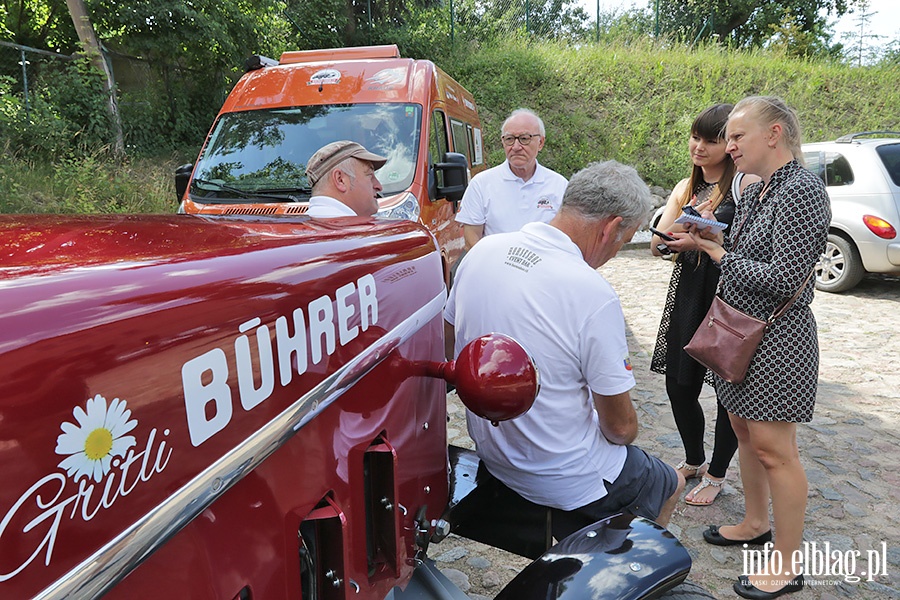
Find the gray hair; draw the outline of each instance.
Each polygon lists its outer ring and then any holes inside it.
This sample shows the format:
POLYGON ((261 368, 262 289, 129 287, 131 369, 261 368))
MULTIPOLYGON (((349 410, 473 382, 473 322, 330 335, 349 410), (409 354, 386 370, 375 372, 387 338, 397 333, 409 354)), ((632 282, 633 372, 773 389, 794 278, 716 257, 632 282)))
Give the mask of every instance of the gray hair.
POLYGON ((330 176, 335 170, 339 170, 346 174, 351 181, 355 180, 355 174, 353 168, 354 163, 357 159, 351 156, 343 160, 328 170, 313 186, 311 190, 312 194, 315 195, 320 191, 324 184, 326 182, 330 180, 330 176))
POLYGON ((527 115, 532 117, 537 120, 540 135, 546 139, 545 128, 543 121, 536 113, 529 109, 525 108, 518 108, 510 113, 510 114, 501 126, 501 133, 504 132, 509 121, 518 116, 523 115, 527 115))
POLYGON ((784 103, 780 98, 768 96, 750 96, 739 101, 730 114, 735 116, 739 111, 743 111, 766 126, 776 123, 782 124, 783 136, 788 148, 794 157, 801 165, 805 164, 801 147, 802 139, 800 123, 795 111, 784 103))
POLYGON ((586 218, 599 220, 612 216, 617 216, 623 218, 622 227, 627 228, 634 227, 646 221, 652 208, 651 192, 633 167, 610 160, 603 162, 593 162, 575 174, 569 182, 562 201, 561 210, 574 210, 586 218))

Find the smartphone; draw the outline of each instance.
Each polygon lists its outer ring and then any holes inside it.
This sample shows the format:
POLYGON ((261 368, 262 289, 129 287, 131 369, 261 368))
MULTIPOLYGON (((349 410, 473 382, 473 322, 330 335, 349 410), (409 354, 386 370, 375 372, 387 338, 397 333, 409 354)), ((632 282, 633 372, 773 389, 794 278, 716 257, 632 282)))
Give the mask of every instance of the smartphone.
POLYGON ((702 216, 693 206, 687 205, 683 207, 682 206, 682 210, 685 214, 693 216, 702 218, 702 216))
POLYGON ((671 242, 677 239, 650 226, 649 230, 651 233, 656 235, 665 241, 671 242))

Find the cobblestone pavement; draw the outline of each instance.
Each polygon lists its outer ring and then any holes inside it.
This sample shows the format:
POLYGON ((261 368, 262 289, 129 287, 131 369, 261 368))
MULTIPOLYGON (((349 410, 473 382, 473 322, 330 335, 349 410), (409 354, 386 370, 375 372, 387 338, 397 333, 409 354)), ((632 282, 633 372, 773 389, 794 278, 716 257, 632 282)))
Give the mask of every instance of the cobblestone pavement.
MULTIPOLYGON (((821 358, 818 400, 814 421, 797 428, 801 454, 809 481, 809 497, 804 540, 822 549, 827 541, 833 557, 849 558, 854 550, 861 553, 854 566, 860 582, 846 582, 844 575, 813 575, 806 580, 814 584, 790 596, 791 600, 880 599, 900 598, 900 362, 900 278, 868 275, 858 287, 844 294, 817 293, 813 305, 819 328, 821 358), (885 561, 870 582, 869 571, 878 567, 868 551, 885 561)), ((671 268, 671 263, 651 256, 645 247, 626 249, 600 270, 621 297, 637 384, 632 393, 642 426, 637 444, 674 465, 684 456, 665 393, 663 377, 648 370, 671 268)), ((701 534, 708 524, 735 524, 743 515, 743 496, 736 456, 721 495, 711 507, 679 505, 669 527, 688 549, 694 561, 690 578, 719 598, 737 598, 730 586, 743 569, 742 549, 706 545, 701 534)), ((530 561, 453 535, 429 552, 443 570, 475 600, 492 597, 530 561)), ((466 434, 463 408, 455 394, 450 394, 449 442, 471 448, 473 444, 466 434)), ((701 400, 707 416, 708 453, 712 443, 711 425, 715 416, 715 396, 712 388, 705 388, 701 400)))

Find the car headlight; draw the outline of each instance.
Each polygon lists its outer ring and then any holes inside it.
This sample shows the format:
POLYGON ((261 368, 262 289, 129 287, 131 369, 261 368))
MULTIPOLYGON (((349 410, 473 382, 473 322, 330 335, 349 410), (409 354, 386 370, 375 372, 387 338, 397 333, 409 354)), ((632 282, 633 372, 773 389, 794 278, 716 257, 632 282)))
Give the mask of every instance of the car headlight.
POLYGON ((418 222, 420 214, 420 207, 417 198, 411 193, 405 193, 398 196, 398 201, 391 204, 391 205, 380 208, 376 214, 376 217, 390 219, 404 219, 418 222))

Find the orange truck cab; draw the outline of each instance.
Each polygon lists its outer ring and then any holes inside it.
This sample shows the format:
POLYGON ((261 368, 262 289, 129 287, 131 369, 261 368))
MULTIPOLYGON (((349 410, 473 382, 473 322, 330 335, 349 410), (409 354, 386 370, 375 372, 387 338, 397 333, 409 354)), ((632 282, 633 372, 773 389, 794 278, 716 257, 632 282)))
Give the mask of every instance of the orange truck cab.
POLYGON ((247 71, 227 98, 207 138, 196 165, 184 165, 176 171, 176 187, 182 213, 213 215, 289 215, 306 213, 311 190, 306 177, 306 165, 313 152, 336 140, 352 140, 389 159, 376 175, 384 188, 377 217, 412 220, 424 224, 435 236, 441 249, 445 275, 464 247, 462 232, 454 217, 470 176, 485 168, 480 121, 472 94, 430 61, 401 58, 396 45, 285 52, 278 61, 257 56, 248 60, 247 71))

